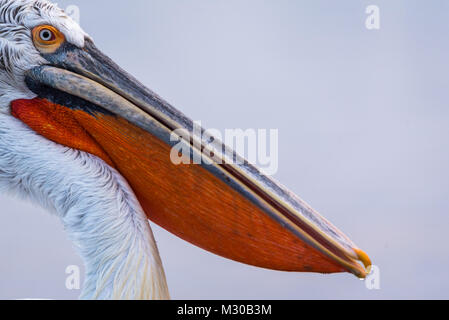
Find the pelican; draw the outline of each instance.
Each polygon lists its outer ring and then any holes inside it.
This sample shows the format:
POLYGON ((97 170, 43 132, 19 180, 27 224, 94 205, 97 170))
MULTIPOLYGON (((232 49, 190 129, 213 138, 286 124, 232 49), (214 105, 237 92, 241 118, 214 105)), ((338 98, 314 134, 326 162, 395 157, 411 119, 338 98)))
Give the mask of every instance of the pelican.
POLYGON ((348 272, 360 278, 367 277, 371 263, 369 257, 346 236, 298 197, 251 165, 227 147, 223 146, 222 150, 211 154, 209 142, 192 133, 194 123, 118 66, 95 46, 91 37, 76 23, 54 4, 45 0, 0 0, 0 187, 35 202, 58 216, 85 264, 87 274, 80 299, 170 299, 165 273, 150 225, 151 221, 186 241, 212 253, 238 262, 266 269, 291 272, 339 273, 348 272), (198 155, 209 159, 199 164, 176 164, 169 159, 174 146, 173 133, 179 130, 189 133, 188 137, 180 137, 189 154, 181 154, 186 157, 198 155))

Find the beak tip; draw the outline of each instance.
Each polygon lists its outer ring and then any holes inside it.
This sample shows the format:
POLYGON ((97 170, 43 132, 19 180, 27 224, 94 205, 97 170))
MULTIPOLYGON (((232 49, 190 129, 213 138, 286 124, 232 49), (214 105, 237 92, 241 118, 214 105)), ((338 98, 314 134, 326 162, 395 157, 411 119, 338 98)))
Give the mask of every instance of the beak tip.
POLYGON ((371 259, 369 257, 363 250, 357 248, 357 249, 354 250, 357 255, 358 259, 362 262, 366 270, 366 273, 364 278, 371 273, 372 265, 371 259))

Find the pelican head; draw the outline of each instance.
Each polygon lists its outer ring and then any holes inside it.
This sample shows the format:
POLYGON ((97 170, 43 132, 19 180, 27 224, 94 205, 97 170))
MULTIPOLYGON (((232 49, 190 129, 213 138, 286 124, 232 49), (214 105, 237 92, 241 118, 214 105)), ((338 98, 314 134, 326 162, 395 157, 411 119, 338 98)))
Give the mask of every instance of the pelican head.
POLYGON ((181 238, 210 252, 235 261, 263 268, 284 271, 329 273, 348 272, 364 279, 371 260, 351 240, 299 198, 245 161, 235 161, 239 156, 224 146, 213 153, 208 152, 209 142, 194 134, 193 122, 119 67, 96 47, 91 37, 54 4, 44 0, 0 0, 0 185, 30 197, 60 216, 70 236, 78 246, 86 264, 88 276, 84 298, 168 298, 164 276, 156 246, 148 224, 148 219, 181 238), (174 132, 181 130, 188 134, 181 138, 188 152, 182 156, 198 155, 209 160, 201 164, 176 164, 169 159, 175 143, 172 138, 174 132))

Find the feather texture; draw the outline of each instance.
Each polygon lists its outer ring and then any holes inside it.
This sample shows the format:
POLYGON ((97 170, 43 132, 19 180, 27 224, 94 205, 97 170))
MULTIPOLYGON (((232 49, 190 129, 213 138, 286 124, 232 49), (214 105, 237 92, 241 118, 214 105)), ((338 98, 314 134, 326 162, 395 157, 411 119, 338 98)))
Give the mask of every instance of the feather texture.
POLYGON ((10 191, 30 199, 57 214, 85 262, 87 275, 82 295, 83 299, 168 299, 169 295, 162 265, 149 223, 132 190, 118 172, 96 157, 86 153, 58 145, 36 134, 23 124, 10 116, 0 114, 0 188, 4 191, 10 191))
POLYGON ((26 86, 24 80, 24 73, 31 68, 48 63, 40 54, 35 47, 31 38, 31 30, 36 26, 45 24, 54 26, 63 33, 67 41, 72 44, 79 47, 84 47, 85 39, 89 37, 81 28, 78 24, 71 19, 64 11, 60 9, 54 4, 45 0, 0 0, 0 112, 5 113, 9 113, 9 103, 14 100, 19 99, 29 99, 35 96, 26 86))
POLYGON ((90 37, 56 5, 44 0, 0 0, 0 189, 18 194, 39 204, 58 215, 85 262, 87 275, 82 295, 83 299, 168 299, 169 295, 164 272, 155 241, 147 218, 129 185, 119 173, 100 159, 90 154, 58 145, 38 135, 11 115, 10 102, 20 99, 31 99, 36 97, 25 84, 24 75, 27 70, 47 63, 34 46, 31 35, 32 28, 39 25, 52 25, 62 32, 69 43, 83 48, 85 39, 90 37))

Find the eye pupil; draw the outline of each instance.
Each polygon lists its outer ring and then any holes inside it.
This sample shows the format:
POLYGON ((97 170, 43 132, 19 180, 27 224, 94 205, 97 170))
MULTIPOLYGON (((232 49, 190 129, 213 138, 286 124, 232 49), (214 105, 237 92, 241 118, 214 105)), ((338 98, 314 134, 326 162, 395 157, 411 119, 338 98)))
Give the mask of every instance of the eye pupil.
POLYGON ((53 37, 53 33, 49 30, 47 29, 45 29, 41 31, 40 36, 42 40, 47 41, 51 41, 53 37))

